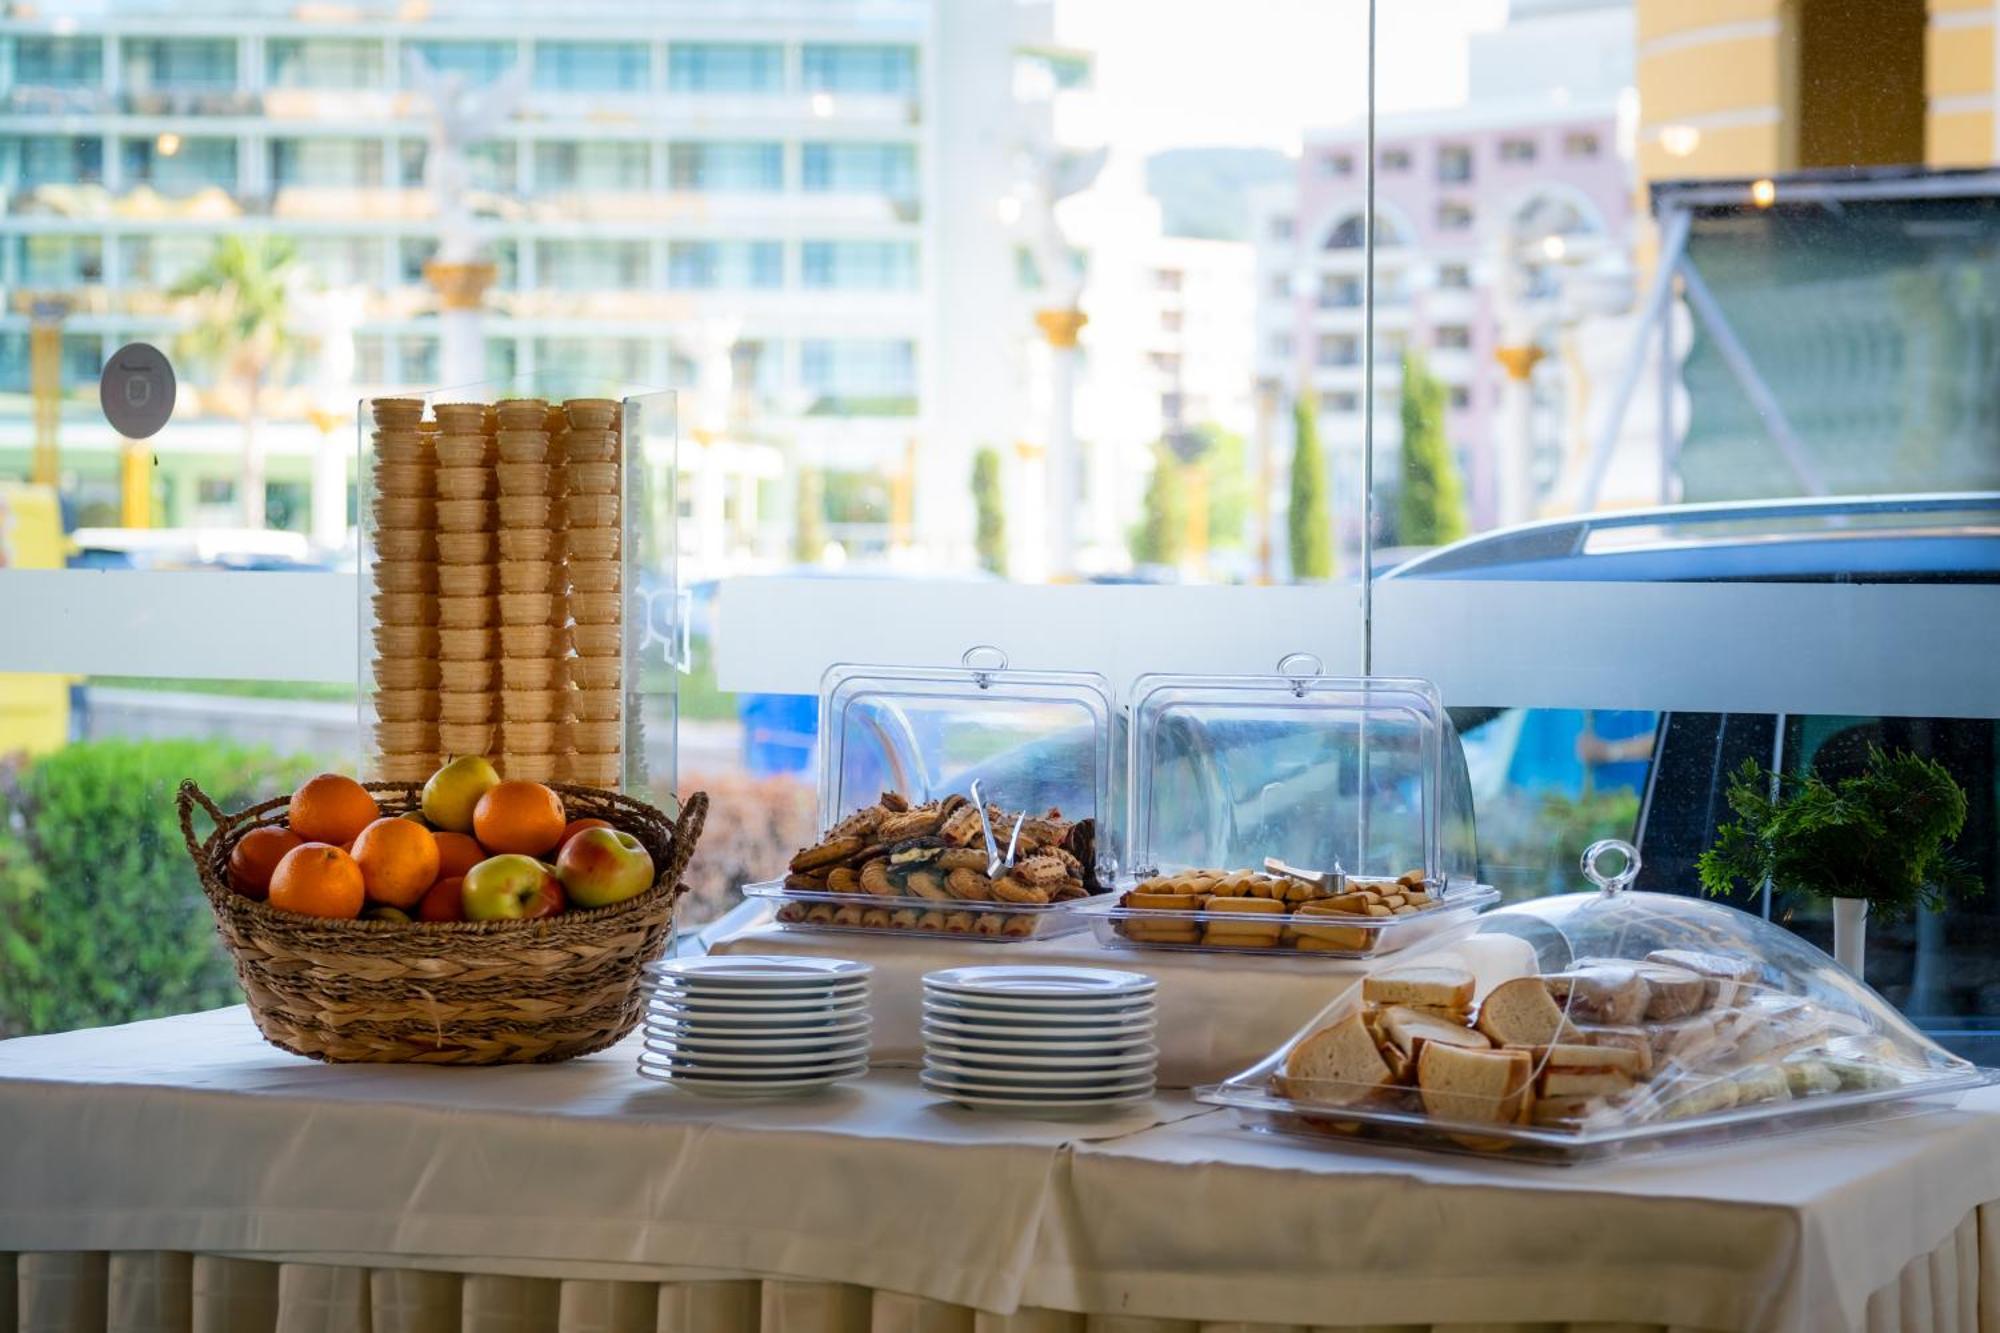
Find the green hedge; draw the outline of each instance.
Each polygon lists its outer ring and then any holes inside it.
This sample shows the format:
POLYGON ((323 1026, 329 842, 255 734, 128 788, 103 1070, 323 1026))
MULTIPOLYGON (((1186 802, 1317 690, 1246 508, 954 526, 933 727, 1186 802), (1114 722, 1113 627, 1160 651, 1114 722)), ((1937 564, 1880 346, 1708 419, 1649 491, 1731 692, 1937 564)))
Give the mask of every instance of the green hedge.
MULTIPOLYGON (((173 800, 180 780, 192 776, 226 809, 236 809, 285 791, 325 766, 312 756, 284 756, 228 743, 186 740, 134 741, 79 742, 48 756, 0 768, 0 1038, 122 1022, 226 1005, 238 999, 237 987, 179 831, 173 800)), ((197 835, 208 832, 206 817, 197 815, 197 835)))

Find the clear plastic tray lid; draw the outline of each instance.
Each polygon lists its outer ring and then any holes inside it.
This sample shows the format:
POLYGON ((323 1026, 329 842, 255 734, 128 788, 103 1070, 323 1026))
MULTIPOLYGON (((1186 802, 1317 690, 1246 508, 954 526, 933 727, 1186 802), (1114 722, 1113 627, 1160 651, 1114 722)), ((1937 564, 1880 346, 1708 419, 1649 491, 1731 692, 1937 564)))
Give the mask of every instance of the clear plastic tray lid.
POLYGON ((1476 841, 1469 780, 1457 733, 1434 685, 1419 679, 1324 676, 1319 658, 1302 653, 1283 658, 1271 675, 1216 676, 1146 675, 1134 682, 1133 696, 1129 868, 1140 877, 1195 868, 1262 868, 1269 857, 1293 867, 1389 878, 1420 869, 1429 883, 1447 893, 1469 888, 1477 878, 1476 841))
POLYGON ((1057 808, 1067 820, 1097 819, 1096 860, 1099 879, 1108 884, 1116 872, 1115 840, 1103 826, 1114 785, 1114 722, 1110 682, 1096 673, 1012 669, 1001 649, 983 645, 967 650, 957 668, 837 664, 823 674, 820 702, 820 817, 826 826, 877 801, 884 791, 899 793, 914 803, 968 793, 977 780, 983 801, 1000 809, 1038 814, 1057 808))
POLYGON ((1609 840, 1587 850, 1583 866, 1598 890, 1513 904, 1484 916, 1471 938, 1378 971, 1349 991, 1262 1063, 1200 1094, 1203 1100, 1298 1118, 1294 1127, 1333 1129, 1477 1150, 1607 1148, 1710 1131, 1728 1133, 1961 1090, 1990 1081, 1988 1074, 1925 1037, 1878 994, 1803 939, 1759 917, 1700 898, 1626 891, 1639 866, 1631 845, 1609 840), (1606 857, 1623 859, 1612 874, 1599 868, 1606 857))

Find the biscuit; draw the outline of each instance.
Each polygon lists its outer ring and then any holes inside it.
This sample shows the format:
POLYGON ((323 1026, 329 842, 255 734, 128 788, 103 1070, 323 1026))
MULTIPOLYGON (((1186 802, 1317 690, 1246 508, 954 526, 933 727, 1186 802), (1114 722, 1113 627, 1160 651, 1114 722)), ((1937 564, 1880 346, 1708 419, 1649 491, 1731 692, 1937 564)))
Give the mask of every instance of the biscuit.
POLYGON ((943 929, 949 934, 965 934, 972 930, 974 918, 971 912, 960 911, 946 914, 943 919, 943 929))
POLYGON ((861 891, 859 873, 852 868, 843 866, 834 868, 827 873, 826 887, 830 892, 852 893, 861 891))
POLYGON ((1194 922, 1169 919, 1153 920, 1126 918, 1117 923, 1119 932, 1128 938, 1143 942, 1195 944, 1200 941, 1200 927, 1194 922))
POLYGON ((864 837, 876 830, 881 813, 873 807, 858 810, 837 823, 826 833, 827 838, 864 837))
POLYGON ((944 930, 945 914, 939 911, 924 911, 919 915, 914 929, 936 932, 944 930))
POLYGON ((1280 915, 1285 912, 1285 905, 1276 899, 1244 897, 1237 898, 1212 897, 1203 906, 1204 911, 1237 914, 1280 915))
POLYGON ((890 914, 889 924, 892 928, 901 929, 913 929, 918 926, 920 913, 913 908, 901 908, 890 914))
POLYGON ((1049 900, 1049 889, 1044 885, 1024 882, 1015 875, 1010 875, 991 882, 992 897, 998 900, 1018 904, 1046 904, 1049 900))
POLYGON ((1003 918, 996 914, 984 913, 975 918, 973 928, 973 934, 983 936, 995 936, 1001 933, 1001 926, 1003 918))
POLYGON ((1203 926, 1201 942, 1205 945, 1236 948, 1245 947, 1276 947, 1280 937, 1280 927, 1274 923, 1268 926, 1252 925, 1241 925, 1234 923, 1210 923, 1203 926))
POLYGON ((947 871, 969 870, 984 873, 987 865, 987 857, 983 850, 967 847, 948 847, 937 857, 935 864, 938 868, 947 871))
POLYGON ((1294 947, 1305 952, 1365 953, 1371 951, 1375 942, 1372 932, 1350 927, 1300 928, 1297 933, 1299 937, 1294 943, 1294 947))
POLYGON ((809 874, 793 873, 786 876, 783 883, 784 889, 789 892, 820 892, 826 890, 826 880, 819 876, 809 874))
POLYGON ((882 819, 875 830, 878 837, 885 841, 895 842, 928 835, 935 832, 943 821, 936 808, 920 808, 905 812, 893 813, 882 819))
POLYGON ((983 842, 984 832, 977 808, 968 803, 956 809, 944 819, 938 831, 946 842, 956 847, 969 848, 983 842))
POLYGON ((866 845, 864 840, 858 837, 849 836, 829 839, 813 847, 802 850, 791 859, 790 870, 804 873, 837 865, 866 845))
POLYGON ((943 886, 950 896, 961 900, 984 901, 994 897, 995 884, 981 870, 961 869, 949 871, 943 882, 943 886))
POLYGON ((858 873, 857 883, 859 891, 878 896, 893 896, 897 892, 889 874, 887 861, 877 860, 868 863, 862 867, 858 873))
POLYGON ((958 896, 950 891, 946 879, 932 870, 914 870, 905 876, 904 883, 908 892, 916 896, 933 900, 947 900, 958 896))
POLYGON ((1025 884, 1045 889, 1070 878, 1069 872, 1060 862, 1045 854, 1038 854, 1018 862, 1009 873, 1010 877, 1025 884))
POLYGON ((885 791, 881 796, 878 803, 884 810, 893 813, 905 812, 910 808, 907 799, 898 793, 885 791))
POLYGON ((831 919, 831 924, 847 926, 858 926, 862 924, 863 909, 857 906, 841 906, 835 910, 831 919))
POLYGON ((830 924, 834 917, 834 908, 828 904, 820 903, 810 907, 804 918, 808 923, 817 924, 830 924))
POLYGON ((1200 907, 1201 899, 1195 895, 1163 893, 1135 889, 1125 894, 1122 903, 1125 908, 1136 910, 1180 911, 1191 911, 1200 907))
POLYGON ((861 921, 862 925, 870 928, 881 929, 888 928, 891 919, 888 910, 881 908, 868 908, 863 910, 861 921))
POLYGON ((1011 915, 1002 918, 1001 933, 1006 936, 1023 938, 1032 936, 1036 929, 1037 923, 1034 917, 1025 915, 1011 915))

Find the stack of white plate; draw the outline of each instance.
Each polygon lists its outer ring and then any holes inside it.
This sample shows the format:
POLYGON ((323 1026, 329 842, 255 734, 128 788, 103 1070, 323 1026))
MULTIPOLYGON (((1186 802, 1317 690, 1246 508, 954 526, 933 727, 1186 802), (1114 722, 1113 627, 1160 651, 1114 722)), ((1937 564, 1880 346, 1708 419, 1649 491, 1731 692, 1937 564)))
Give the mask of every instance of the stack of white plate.
POLYGON ((1144 974, 1095 968, 1002 965, 959 968, 927 973, 923 1006, 925 1058, 921 1081, 927 1089, 968 1107, 1025 1112, 1064 1113, 1121 1106, 1148 1098, 1154 1089, 1158 1052, 1154 1042, 1156 981, 1144 974))
POLYGON ((641 984, 648 997, 640 1075, 711 1096, 757 1096, 805 1093, 861 1076, 867 1069, 870 1030, 869 965, 845 960, 770 956, 709 956, 660 961, 646 966, 641 984))

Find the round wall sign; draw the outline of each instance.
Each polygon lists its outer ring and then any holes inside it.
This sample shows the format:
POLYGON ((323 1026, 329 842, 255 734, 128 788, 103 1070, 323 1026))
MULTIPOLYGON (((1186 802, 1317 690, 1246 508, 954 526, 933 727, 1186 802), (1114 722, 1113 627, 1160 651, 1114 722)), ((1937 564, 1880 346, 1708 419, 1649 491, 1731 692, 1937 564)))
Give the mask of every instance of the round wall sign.
POLYGON ((131 343, 120 348, 106 362, 100 378, 100 401, 105 417, 119 434, 130 439, 146 439, 159 431, 171 417, 176 397, 176 380, 168 357, 148 343, 131 343))

